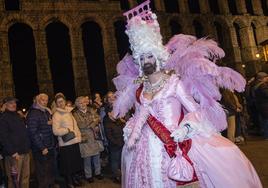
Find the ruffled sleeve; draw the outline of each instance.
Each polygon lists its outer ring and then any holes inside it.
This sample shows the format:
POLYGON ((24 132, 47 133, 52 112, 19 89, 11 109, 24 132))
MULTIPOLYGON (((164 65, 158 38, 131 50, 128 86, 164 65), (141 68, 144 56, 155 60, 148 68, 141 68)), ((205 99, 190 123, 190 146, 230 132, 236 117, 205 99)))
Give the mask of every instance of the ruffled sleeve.
POLYGON ((178 81, 176 88, 176 95, 186 111, 186 113, 184 117, 179 126, 180 128, 183 126, 188 125, 190 126, 190 130, 186 137, 187 138, 191 138, 196 135, 209 136, 214 133, 217 132, 216 130, 206 116, 206 114, 205 110, 201 108, 199 104, 198 104, 190 94, 188 94, 182 81, 178 80, 177 83, 178 81))

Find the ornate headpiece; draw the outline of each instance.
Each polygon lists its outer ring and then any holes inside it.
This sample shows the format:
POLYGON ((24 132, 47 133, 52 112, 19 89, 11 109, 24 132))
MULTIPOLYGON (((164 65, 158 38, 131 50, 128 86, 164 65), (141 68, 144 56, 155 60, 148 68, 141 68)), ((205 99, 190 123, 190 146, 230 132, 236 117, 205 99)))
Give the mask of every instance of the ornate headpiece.
POLYGON ((168 58, 169 54, 165 47, 162 43, 162 36, 161 36, 159 24, 157 20, 157 16, 153 13, 151 11, 149 4, 151 0, 147 0, 138 6, 130 10, 123 15, 127 17, 127 25, 126 34, 128 35, 133 57, 135 62, 140 65, 140 57, 142 54, 151 53, 153 54, 157 61, 157 69, 160 70, 168 58))

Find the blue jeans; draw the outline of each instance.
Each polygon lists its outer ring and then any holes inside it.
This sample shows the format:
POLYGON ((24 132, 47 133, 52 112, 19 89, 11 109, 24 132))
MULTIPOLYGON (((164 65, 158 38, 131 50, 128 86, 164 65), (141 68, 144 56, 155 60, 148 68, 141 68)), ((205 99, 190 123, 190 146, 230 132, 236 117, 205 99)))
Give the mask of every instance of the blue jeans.
POLYGON ((110 149, 110 163, 113 177, 118 177, 121 175, 118 173, 121 166, 121 155, 122 149, 110 149))
POLYGON ((101 173, 101 167, 100 158, 100 154, 97 154, 99 155, 91 156, 84 158, 84 167, 85 175, 87 179, 92 177, 92 164, 94 165, 95 175, 100 175, 101 173))

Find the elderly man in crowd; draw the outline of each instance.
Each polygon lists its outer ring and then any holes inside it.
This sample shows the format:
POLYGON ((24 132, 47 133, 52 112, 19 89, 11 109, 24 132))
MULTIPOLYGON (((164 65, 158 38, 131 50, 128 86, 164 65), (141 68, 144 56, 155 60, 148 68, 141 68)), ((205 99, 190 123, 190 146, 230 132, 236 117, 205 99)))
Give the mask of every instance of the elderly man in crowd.
POLYGON ((75 104, 77 108, 78 109, 73 112, 73 115, 76 120, 81 133, 82 141, 80 144, 80 148, 81 156, 84 160, 84 169, 86 178, 89 183, 91 183, 94 181, 92 171, 92 167, 91 163, 93 163, 95 172, 95 177, 98 179, 102 179, 103 177, 101 173, 100 152, 103 151, 103 144, 102 146, 98 137, 100 117, 97 113, 96 109, 87 106, 87 99, 84 97, 78 97, 75 102, 75 104))
POLYGON ((22 188, 29 188, 30 164, 30 159, 29 155, 30 149, 30 143, 25 123, 24 122, 17 112, 17 106, 16 101, 18 100, 13 97, 7 97, 2 101, 5 106, 5 110, 0 118, 0 141, 3 146, 3 154, 5 158, 5 165, 6 171, 8 178, 8 187, 14 187, 16 186, 22 188))
POLYGON ((48 188, 54 184, 54 179, 55 149, 55 145, 53 133, 52 129, 51 110, 47 107, 48 101, 48 95, 41 93, 36 98, 36 102, 32 106, 29 111, 26 120, 27 124, 32 148, 33 156, 38 183, 38 188, 48 188))

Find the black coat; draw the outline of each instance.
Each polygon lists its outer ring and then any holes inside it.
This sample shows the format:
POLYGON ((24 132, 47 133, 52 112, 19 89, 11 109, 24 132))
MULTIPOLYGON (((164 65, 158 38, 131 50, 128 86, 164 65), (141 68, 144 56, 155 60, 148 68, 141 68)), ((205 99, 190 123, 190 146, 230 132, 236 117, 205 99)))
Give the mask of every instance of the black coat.
POLYGON ((114 122, 106 115, 103 122, 107 139, 108 139, 109 147, 111 149, 120 149, 122 148, 124 144, 123 135, 123 125, 125 125, 118 120, 114 122))
POLYGON ((28 129, 29 134, 31 143, 32 151, 35 152, 41 151, 46 148, 49 149, 53 149, 54 147, 55 142, 54 141, 54 137, 52 129, 52 125, 48 125, 48 121, 50 120, 51 116, 49 112, 47 110, 38 108, 33 106, 34 107, 31 107, 28 114, 26 118, 26 122, 28 129))
POLYGON ((263 118, 267 119, 268 117, 268 83, 266 82, 259 85, 260 86, 256 89, 255 93, 257 105, 258 110, 263 118))
POLYGON ((3 154, 4 156, 8 156, 12 155, 16 153, 21 154, 25 154, 29 152, 30 150, 30 143, 28 135, 26 126, 23 119, 15 112, 6 111, 1 115, 0 120, 0 141, 3 146, 3 154))

